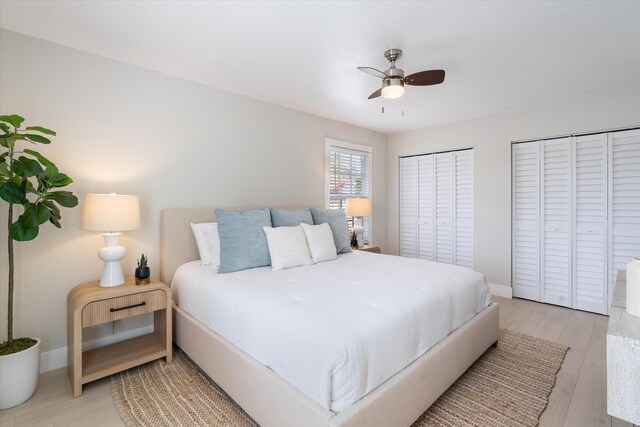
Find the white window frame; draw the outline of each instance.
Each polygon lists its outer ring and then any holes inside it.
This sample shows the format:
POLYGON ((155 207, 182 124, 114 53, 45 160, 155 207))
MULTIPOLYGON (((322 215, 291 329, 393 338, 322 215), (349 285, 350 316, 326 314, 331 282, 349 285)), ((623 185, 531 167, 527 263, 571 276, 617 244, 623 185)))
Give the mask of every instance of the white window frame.
MULTIPOLYGON (((370 199, 373 207, 372 187, 373 163, 372 147, 367 145, 352 143, 329 138, 325 138, 325 208, 329 210, 330 204, 330 152, 334 149, 356 151, 362 152, 368 154, 366 185, 369 194, 366 196, 370 199)), ((366 226, 365 237, 369 239, 369 244, 372 245, 373 227, 373 211, 371 217, 365 218, 365 228, 366 226)))

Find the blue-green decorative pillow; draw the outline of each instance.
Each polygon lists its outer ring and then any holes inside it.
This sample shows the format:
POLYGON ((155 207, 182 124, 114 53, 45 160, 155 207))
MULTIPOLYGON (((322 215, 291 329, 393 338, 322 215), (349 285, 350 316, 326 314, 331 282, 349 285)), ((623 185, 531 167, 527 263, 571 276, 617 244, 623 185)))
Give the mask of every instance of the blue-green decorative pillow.
POLYGON ((325 223, 328 223, 332 231, 337 253, 345 253, 352 252, 350 244, 350 239, 348 233, 346 216, 344 211, 340 209, 320 209, 310 208, 310 210, 313 220, 314 225, 325 223))
POLYGON ((220 262, 219 273, 225 273, 270 265, 271 263, 267 241, 263 226, 272 226, 269 208, 260 209, 240 211, 228 211, 220 209, 215 209, 215 215, 217 220, 220 243, 220 262))
POLYGON ((305 223, 313 226, 313 218, 309 209, 304 209, 292 211, 273 208, 270 208, 272 227, 291 226, 297 226, 301 223, 305 223))

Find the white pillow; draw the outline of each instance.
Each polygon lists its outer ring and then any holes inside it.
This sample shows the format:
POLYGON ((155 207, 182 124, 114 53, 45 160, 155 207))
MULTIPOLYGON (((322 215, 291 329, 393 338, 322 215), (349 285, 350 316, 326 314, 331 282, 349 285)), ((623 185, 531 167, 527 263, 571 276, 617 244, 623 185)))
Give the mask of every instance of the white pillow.
POLYGON ((281 270, 299 266, 312 265, 313 263, 309 251, 305 234, 300 226, 282 227, 273 228, 273 227, 264 226, 263 228, 266 235, 271 260, 272 270, 281 270))
POLYGON ((309 248, 310 254, 314 263, 326 261, 334 260, 338 257, 331 228, 328 223, 325 223, 317 225, 310 225, 303 223, 299 224, 302 228, 306 237, 309 248))
POLYGON ((218 231, 217 222, 211 223, 201 223, 197 224, 191 223, 191 227, 194 235, 200 256, 201 265, 207 265, 211 264, 216 269, 218 269, 220 265, 220 241, 218 231))

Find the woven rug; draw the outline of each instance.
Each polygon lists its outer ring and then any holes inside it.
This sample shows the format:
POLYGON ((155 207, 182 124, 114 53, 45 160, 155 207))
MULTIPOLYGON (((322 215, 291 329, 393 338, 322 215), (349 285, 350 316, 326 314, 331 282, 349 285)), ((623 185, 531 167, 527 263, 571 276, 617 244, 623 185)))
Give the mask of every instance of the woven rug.
MULTIPOLYGON (((551 342, 502 329, 498 347, 490 349, 461 377, 414 423, 413 427, 443 426, 536 426, 555 384, 556 376, 568 348, 551 342)), ((258 426, 253 420, 220 388, 177 348, 171 366, 160 360, 111 376, 112 397, 118 412, 127 426, 258 426)))

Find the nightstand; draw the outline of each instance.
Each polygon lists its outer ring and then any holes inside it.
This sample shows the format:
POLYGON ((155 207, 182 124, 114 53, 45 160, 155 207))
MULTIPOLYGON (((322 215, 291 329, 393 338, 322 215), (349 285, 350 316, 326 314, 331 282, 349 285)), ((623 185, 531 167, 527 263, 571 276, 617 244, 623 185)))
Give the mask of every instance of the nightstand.
POLYGON ((370 246, 366 245, 359 248, 357 249, 360 251, 371 252, 381 254, 381 248, 378 246, 370 246))
POLYGON ((134 277, 129 277, 124 285, 108 288, 100 287, 98 281, 78 285, 69 292, 67 300, 68 360, 68 371, 74 397, 79 397, 82 393, 82 385, 90 382, 162 357, 166 358, 167 363, 172 363, 172 333, 171 292, 168 286, 152 278, 149 284, 136 285, 134 277), (82 347, 82 329, 84 328, 152 312, 154 313, 154 332, 141 336, 83 352, 82 347))

